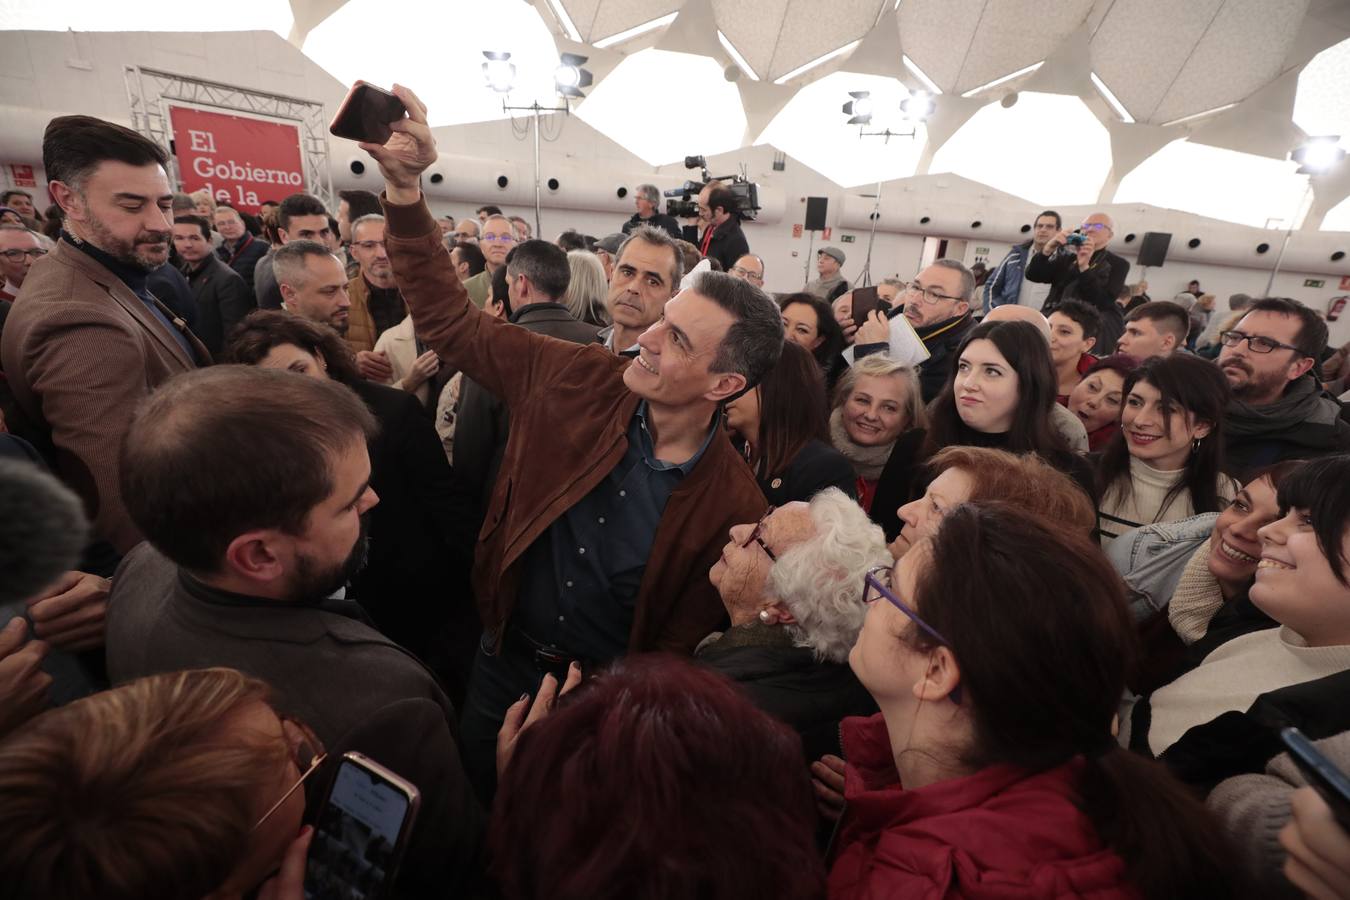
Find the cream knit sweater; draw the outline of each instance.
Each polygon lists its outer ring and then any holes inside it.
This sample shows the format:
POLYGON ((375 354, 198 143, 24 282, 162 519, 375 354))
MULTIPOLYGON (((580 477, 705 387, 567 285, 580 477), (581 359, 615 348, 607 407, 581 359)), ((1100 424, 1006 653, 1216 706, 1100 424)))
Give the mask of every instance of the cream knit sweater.
MULTIPOLYGON (((1124 491, 1119 481, 1108 487, 1099 505, 1098 527, 1102 546, 1106 546, 1117 537, 1126 531, 1143 525, 1176 521, 1195 514, 1189 490, 1184 488, 1171 498, 1164 509, 1164 499, 1183 476, 1184 470, 1160 471, 1131 456, 1129 491, 1124 491)), ((1230 477, 1220 476, 1219 497, 1230 500, 1236 494, 1237 486, 1230 477)))

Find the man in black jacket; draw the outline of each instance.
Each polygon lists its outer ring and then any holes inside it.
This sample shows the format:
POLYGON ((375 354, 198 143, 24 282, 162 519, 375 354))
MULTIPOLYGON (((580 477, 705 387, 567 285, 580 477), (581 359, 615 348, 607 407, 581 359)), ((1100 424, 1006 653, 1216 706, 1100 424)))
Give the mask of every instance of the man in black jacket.
POLYGON ((251 292, 253 291, 254 273, 259 260, 266 255, 271 248, 267 241, 248 232, 239 212, 227 204, 218 203, 214 216, 215 227, 224 240, 216 252, 220 259, 241 276, 251 292))
POLYGON ((749 253, 749 246, 741 227, 736 196, 730 190, 720 187, 712 187, 707 193, 706 200, 700 193, 699 206, 700 218, 707 226, 698 244, 700 252, 706 257, 716 259, 722 266, 723 271, 729 271, 743 255, 749 253))
MULTIPOLYGON (((575 319, 558 300, 566 293, 570 278, 568 255, 555 245, 542 240, 532 240, 516 246, 507 257, 506 271, 511 309, 510 321, 528 330, 579 344, 594 343, 599 329, 575 319)), ((502 401, 466 375, 461 391, 454 446, 454 464, 456 475, 479 490, 477 507, 480 513, 485 509, 494 487, 509 434, 509 411, 502 401)))
POLYGON ((1047 316, 1065 299, 1079 299, 1096 308, 1102 316, 1097 346, 1114 347, 1124 330, 1123 315, 1116 301, 1123 288, 1130 269, 1130 262, 1106 249, 1113 235, 1114 222, 1106 213, 1094 213, 1086 218, 1077 231, 1085 236, 1085 241, 1075 247, 1066 245, 1071 233, 1068 229, 1061 230, 1045 244, 1042 252, 1033 254, 1026 264, 1024 279, 1052 285, 1042 310, 1047 316))
MULTIPOLYGON (((945 385, 958 347, 975 323, 970 310, 976 288, 974 275, 959 260, 939 259, 919 273, 897 298, 898 304, 887 315, 888 319, 903 314, 931 356, 919 366, 919 383, 924 403, 931 402, 945 385)), ((887 352, 889 346, 888 329, 881 329, 878 323, 869 322, 859 330, 855 352, 855 361, 871 354, 887 352)), ((835 305, 836 316, 841 325, 852 324, 851 295, 844 295, 835 305)))
POLYGON ((184 272, 191 288, 195 309, 194 332, 215 357, 221 353, 226 335, 255 305, 253 296, 242 277, 213 254, 210 238, 210 226, 206 219, 194 214, 175 218, 173 237, 175 246, 184 263, 184 272))
POLYGON ((637 227, 645 225, 661 229, 677 239, 681 239, 681 229, 677 220, 673 217, 660 212, 661 192, 654 184, 641 184, 635 190, 635 200, 636 212, 622 227, 622 233, 627 236, 637 227))

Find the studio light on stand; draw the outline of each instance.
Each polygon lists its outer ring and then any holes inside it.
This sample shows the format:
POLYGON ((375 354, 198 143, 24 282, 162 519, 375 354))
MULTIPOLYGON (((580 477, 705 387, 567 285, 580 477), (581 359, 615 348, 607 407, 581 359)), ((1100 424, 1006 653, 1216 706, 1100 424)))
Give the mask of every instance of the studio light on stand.
MULTIPOLYGON (((554 90, 564 99, 561 106, 543 106, 536 99, 526 106, 512 106, 503 98, 503 111, 508 113, 519 111, 531 113, 534 129, 535 234, 542 235, 541 209, 540 114, 544 112, 561 112, 570 116, 570 100, 585 98, 583 89, 593 85, 593 73, 581 67, 589 58, 571 53, 562 53, 554 73, 554 90)), ((482 51, 487 60, 481 65, 487 86, 498 93, 509 95, 514 87, 516 68, 510 61, 511 53, 499 51, 482 51)))
POLYGON ((1268 280, 1265 296, 1273 296, 1273 284, 1294 231, 1300 220, 1300 215, 1312 199, 1314 188, 1313 176, 1325 174, 1343 162, 1347 154, 1345 149, 1340 146, 1340 135, 1310 137, 1303 145, 1292 151, 1289 157, 1300 165, 1296 173, 1309 175, 1308 184, 1292 217, 1268 280))
MULTIPOLYGON (((910 126, 909 131, 893 131, 888 127, 878 131, 867 131, 865 126, 871 123, 874 108, 868 91, 850 92, 853 101, 844 104, 843 112, 850 116, 847 125, 859 125, 859 138, 879 137, 888 143, 892 137, 916 138, 918 126, 926 121, 935 111, 936 103, 932 94, 917 90, 899 104, 901 116, 910 126)), ((870 267, 880 209, 883 182, 879 180, 876 186, 873 211, 870 216, 871 225, 865 263, 858 277, 857 284, 864 287, 870 285, 870 267)), ((808 252, 808 267, 810 263, 810 256, 808 252)))

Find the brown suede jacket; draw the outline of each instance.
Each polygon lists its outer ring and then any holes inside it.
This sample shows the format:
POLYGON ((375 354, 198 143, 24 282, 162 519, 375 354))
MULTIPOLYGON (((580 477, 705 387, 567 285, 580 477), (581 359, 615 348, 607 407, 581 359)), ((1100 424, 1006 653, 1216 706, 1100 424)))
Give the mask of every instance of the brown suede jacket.
MULTIPOLYGON (((581 345, 536 334, 480 311, 470 301, 451 264, 438 227, 425 204, 395 205, 382 196, 387 222, 386 241, 395 276, 423 340, 448 365, 457 368, 503 400, 511 410, 511 432, 475 553, 474 588, 484 625, 500 635, 517 602, 521 560, 527 548, 563 514, 603 480, 627 451, 626 431, 641 399, 624 385, 623 372, 631 360, 612 354, 598 344, 581 345)), ((664 650, 688 653, 726 618, 722 604, 707 576, 725 544, 730 526, 757 521, 767 504, 749 468, 724 435, 716 435, 692 471, 671 494, 658 527, 639 592, 629 651, 664 650)))

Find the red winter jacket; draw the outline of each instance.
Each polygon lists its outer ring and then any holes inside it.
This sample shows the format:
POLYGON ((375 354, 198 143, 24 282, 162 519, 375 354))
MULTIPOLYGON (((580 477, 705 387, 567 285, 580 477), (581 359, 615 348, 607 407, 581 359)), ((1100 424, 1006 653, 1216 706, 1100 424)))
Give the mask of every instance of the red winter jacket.
POLYGON ((846 718, 841 729, 847 763, 845 793, 849 805, 838 839, 828 882, 830 898, 987 898, 991 900, 1085 897, 1094 900, 1139 899, 1140 893, 1126 880, 1123 860, 1103 845, 1090 821, 1076 808, 1074 782, 1084 762, 1078 759, 1052 770, 1032 775, 1010 766, 992 766, 973 775, 907 791, 899 786, 887 732, 880 713, 869 718, 846 718))

